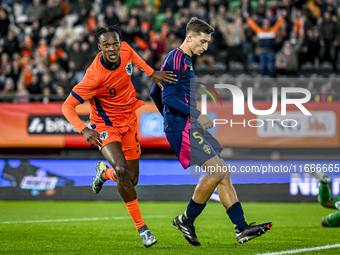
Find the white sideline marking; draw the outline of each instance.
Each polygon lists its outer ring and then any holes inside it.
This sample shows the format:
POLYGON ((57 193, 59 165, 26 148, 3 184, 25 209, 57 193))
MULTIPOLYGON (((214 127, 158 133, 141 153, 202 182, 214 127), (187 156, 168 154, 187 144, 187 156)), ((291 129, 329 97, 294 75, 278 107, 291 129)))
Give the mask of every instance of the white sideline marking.
POLYGON ((333 245, 319 246, 317 247, 307 248, 291 250, 281 251, 282 252, 267 253, 257 254, 260 255, 275 255, 292 254, 304 252, 311 251, 322 250, 326 249, 339 248, 340 246, 340 244, 335 244, 333 245))
MULTIPOLYGON (((0 222, 0 224, 18 224, 37 223, 42 223, 61 222, 67 222, 86 221, 92 221, 111 220, 122 220, 131 219, 131 217, 129 216, 122 216, 120 217, 105 217, 85 218, 80 218, 60 219, 40 220, 36 220, 16 221, 6 221, 0 222)), ((163 218, 170 217, 172 216, 159 215, 155 215, 153 216, 145 216, 142 218, 163 218)))

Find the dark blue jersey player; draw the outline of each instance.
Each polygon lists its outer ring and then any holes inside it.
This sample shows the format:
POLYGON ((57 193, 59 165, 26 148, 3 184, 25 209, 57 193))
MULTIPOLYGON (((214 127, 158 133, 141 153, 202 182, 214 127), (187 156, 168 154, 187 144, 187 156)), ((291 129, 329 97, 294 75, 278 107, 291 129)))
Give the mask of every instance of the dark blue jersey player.
POLYGON ((195 77, 191 57, 194 55, 200 55, 207 50, 214 29, 207 23, 196 18, 192 18, 187 25, 186 32, 186 38, 180 47, 170 52, 166 57, 161 67, 162 71, 171 71, 177 75, 178 82, 172 83, 163 83, 164 89, 162 92, 155 84, 151 91, 151 96, 160 112, 164 118, 164 130, 167 138, 171 146, 182 165, 185 169, 191 165, 197 165, 203 167, 209 172, 206 175, 197 185, 192 198, 189 203, 185 212, 174 219, 173 223, 182 233, 188 242, 195 246, 201 245, 195 233, 194 221, 203 210, 208 200, 216 188, 218 192, 221 202, 226 209, 229 217, 234 225, 238 242, 243 243, 261 235, 271 228, 272 223, 270 222, 258 225, 248 225, 245 220, 243 210, 230 180, 230 173, 227 171, 214 171, 211 169, 227 169, 226 165, 219 153, 222 149, 218 141, 206 130, 213 127, 213 123, 211 119, 196 109, 195 90, 195 77))
MULTIPOLYGON (((164 117, 164 129, 167 138, 176 155, 185 169, 189 167, 189 165, 202 164, 209 159, 219 154, 222 148, 218 142, 208 131, 204 131, 202 127, 196 120, 201 115, 200 111, 196 108, 195 89, 195 77, 191 57, 180 48, 176 48, 167 55, 162 65, 162 70, 172 70, 179 78, 177 82, 165 84, 165 89, 161 92, 160 88, 155 84, 152 89, 151 95, 158 109, 164 117), (205 145, 213 148, 208 155, 203 149, 205 145), (199 133, 195 133, 196 138, 190 137, 189 131, 194 129, 199 133)), ((208 122, 209 127, 212 127, 212 123, 208 122)), ((206 118, 203 114, 200 118, 206 118)))

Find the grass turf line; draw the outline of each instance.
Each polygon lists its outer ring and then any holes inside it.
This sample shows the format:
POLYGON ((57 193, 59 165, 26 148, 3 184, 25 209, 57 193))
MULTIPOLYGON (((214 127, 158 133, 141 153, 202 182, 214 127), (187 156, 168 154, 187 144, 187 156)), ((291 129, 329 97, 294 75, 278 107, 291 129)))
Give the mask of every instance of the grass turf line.
MULTIPOLYGON (((325 228, 320 225, 321 217, 336 210, 324 209, 316 203, 242 203, 248 224, 253 221, 260 223, 268 221, 273 221, 273 227, 267 234, 255 239, 244 245, 235 245, 236 239, 232 225, 224 209, 220 203, 210 202, 195 223, 197 235, 202 245, 201 247, 194 247, 188 244, 180 232, 171 224, 174 217, 182 213, 186 207, 187 203, 181 202, 141 202, 140 206, 147 225, 158 240, 158 244, 148 249, 144 247, 123 203, 119 202, 27 202, 5 201, 0 203, 0 254, 135 254, 257 254, 328 245, 339 243, 340 228, 325 228), (26 224, 19 221, 31 221, 26 224), (10 223, 16 221, 19 223, 10 223)), ((340 248, 321 250, 298 254, 340 254, 340 248)))

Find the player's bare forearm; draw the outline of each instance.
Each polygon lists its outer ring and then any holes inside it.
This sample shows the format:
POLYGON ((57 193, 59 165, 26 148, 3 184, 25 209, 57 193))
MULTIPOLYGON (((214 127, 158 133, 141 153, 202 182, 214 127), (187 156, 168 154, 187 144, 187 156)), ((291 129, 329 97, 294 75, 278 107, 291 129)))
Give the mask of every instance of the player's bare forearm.
POLYGON ((154 83, 156 83, 162 90, 164 89, 161 83, 162 82, 173 83, 179 81, 174 77, 178 77, 177 76, 175 73, 174 75, 172 71, 154 71, 152 75, 150 77, 154 83))

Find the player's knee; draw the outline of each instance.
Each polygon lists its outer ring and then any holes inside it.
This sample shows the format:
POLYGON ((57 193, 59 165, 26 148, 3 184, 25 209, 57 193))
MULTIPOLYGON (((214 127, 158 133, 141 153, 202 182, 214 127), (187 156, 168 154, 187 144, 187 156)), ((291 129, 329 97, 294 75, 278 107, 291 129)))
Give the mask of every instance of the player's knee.
POLYGON ((139 180, 139 176, 134 176, 131 181, 132 181, 132 183, 135 187, 137 185, 139 180))
POLYGON ((117 165, 114 167, 117 178, 117 180, 121 182, 128 181, 130 179, 129 176, 129 172, 127 167, 125 166, 121 166, 117 165))
POLYGON ((222 171, 213 171, 215 172, 210 172, 210 177, 218 180, 221 181, 225 178, 226 173, 222 171))

